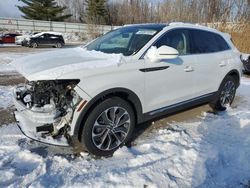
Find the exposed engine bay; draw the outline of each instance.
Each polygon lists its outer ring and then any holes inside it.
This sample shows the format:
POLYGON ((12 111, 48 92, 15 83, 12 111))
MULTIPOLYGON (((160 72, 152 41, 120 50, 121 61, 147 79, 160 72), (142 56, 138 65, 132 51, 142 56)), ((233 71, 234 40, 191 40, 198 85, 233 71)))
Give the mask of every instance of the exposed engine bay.
POLYGON ((36 126, 36 132, 42 134, 41 137, 51 136, 54 138, 59 137, 63 135, 66 137, 67 132, 70 130, 70 124, 72 120, 74 110, 81 100, 80 96, 75 92, 74 88, 79 82, 79 80, 51 80, 47 81, 37 81, 27 82, 23 85, 18 86, 15 90, 16 100, 25 106, 25 110, 29 110, 33 112, 32 116, 34 116, 34 121, 38 122, 41 126, 36 126))

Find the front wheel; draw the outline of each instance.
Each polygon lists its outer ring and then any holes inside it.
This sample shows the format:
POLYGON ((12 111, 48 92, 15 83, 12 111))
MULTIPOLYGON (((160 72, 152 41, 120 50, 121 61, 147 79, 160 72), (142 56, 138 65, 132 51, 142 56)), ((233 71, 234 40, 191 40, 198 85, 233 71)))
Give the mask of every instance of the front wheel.
POLYGON ((33 44, 32 42, 30 46, 33 48, 37 48, 38 46, 39 45, 35 42, 33 42, 33 44))
POLYGON ((223 111, 224 111, 228 108, 227 107, 231 105, 235 97, 236 90, 237 86, 236 80, 231 76, 227 76, 223 81, 221 84, 216 97, 215 101, 211 102, 210 105, 214 110, 223 111))
POLYGON ((90 113, 83 126, 82 136, 81 137, 81 141, 89 153, 98 156, 111 156, 119 147, 128 142, 132 135, 135 124, 135 118, 134 111, 128 103, 122 99, 117 97, 113 97, 105 100, 95 107, 90 113))

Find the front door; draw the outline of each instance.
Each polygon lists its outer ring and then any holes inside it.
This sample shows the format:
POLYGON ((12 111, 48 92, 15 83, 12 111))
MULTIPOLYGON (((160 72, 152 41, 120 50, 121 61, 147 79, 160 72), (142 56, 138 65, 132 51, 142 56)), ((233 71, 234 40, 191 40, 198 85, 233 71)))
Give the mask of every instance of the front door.
POLYGON ((147 54, 144 58, 145 62, 144 74, 145 72, 145 96, 146 112, 151 112, 162 108, 169 107, 173 107, 178 104, 187 102, 187 100, 191 99, 195 96, 194 91, 194 79, 193 79, 195 72, 193 65, 195 65, 195 59, 190 53, 189 36, 189 32, 184 29, 177 29, 168 32, 161 37, 153 46, 159 47, 165 45, 175 48, 179 51, 179 57, 175 59, 165 60, 161 60, 158 62, 150 62, 150 60, 146 58, 147 54))

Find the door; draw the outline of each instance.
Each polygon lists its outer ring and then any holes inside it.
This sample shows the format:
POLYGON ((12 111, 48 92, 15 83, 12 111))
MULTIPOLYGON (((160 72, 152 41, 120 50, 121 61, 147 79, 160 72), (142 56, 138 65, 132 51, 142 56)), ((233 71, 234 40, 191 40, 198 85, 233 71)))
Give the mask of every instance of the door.
POLYGON ((195 64, 195 60, 190 53, 190 40, 189 31, 184 29, 176 29, 168 32, 161 37, 153 46, 155 46, 158 48, 163 45, 166 45, 177 49, 179 53, 179 57, 175 59, 167 60, 163 59, 158 62, 150 62, 145 56, 145 70, 144 68, 145 76, 145 93, 146 111, 149 112, 162 108, 184 102, 194 97, 194 84, 193 75, 195 74, 195 70, 192 66, 195 64))
POLYGON ((51 35, 53 34, 49 35, 48 40, 48 44, 52 44, 53 45, 57 43, 58 41, 59 43, 59 36, 55 35, 51 35))
POLYGON ((44 35, 39 36, 37 39, 38 44, 41 45, 46 45, 48 42, 48 38, 47 34, 42 34, 44 35))
POLYGON ((194 66, 196 73, 194 78, 195 82, 195 87, 196 95, 199 96, 210 94, 217 91, 220 84, 228 71, 228 63, 230 59, 230 48, 223 38, 219 35, 215 33, 201 30, 196 30, 192 29, 194 30, 190 30, 192 41, 192 52, 197 60, 194 66))

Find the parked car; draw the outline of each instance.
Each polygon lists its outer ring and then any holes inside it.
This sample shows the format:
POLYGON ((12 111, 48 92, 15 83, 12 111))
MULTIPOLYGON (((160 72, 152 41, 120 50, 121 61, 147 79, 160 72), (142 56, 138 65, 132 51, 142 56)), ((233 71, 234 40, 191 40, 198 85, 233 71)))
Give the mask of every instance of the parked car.
POLYGON ((15 38, 16 36, 20 36, 20 34, 16 33, 5 33, 7 34, 2 34, 4 35, 0 36, 0 43, 9 43, 7 44, 11 43, 15 43, 15 38))
POLYGON ((37 48, 39 46, 51 46, 59 48, 63 47, 65 43, 64 40, 64 39, 61 33, 53 32, 43 32, 36 34, 30 37, 25 39, 27 40, 23 41, 22 45, 30 47, 37 48))
POLYGON ((23 41, 27 39, 28 41, 29 39, 32 35, 34 35, 38 33, 39 32, 34 32, 36 33, 30 33, 18 36, 15 37, 15 44, 18 45, 22 45, 23 41))
POLYGON ((17 86, 14 92, 14 98, 16 109, 15 116, 20 128, 25 135, 38 141, 56 145, 67 146, 78 141, 91 154, 99 156, 110 156, 120 147, 130 141, 135 125, 178 111, 199 105, 209 103, 212 108, 219 111, 226 110, 234 100, 236 90, 239 86, 242 69, 239 52, 230 40, 230 36, 214 29, 202 26, 182 23, 172 23, 170 24, 154 24, 128 25, 112 31, 98 38, 86 46, 52 52, 45 52, 16 60, 14 64, 22 75, 29 81, 22 86, 17 86))
POLYGON ((249 74, 250 74, 250 54, 241 54, 241 60, 243 64, 243 72, 249 74))

